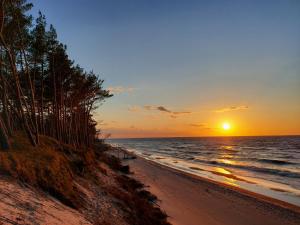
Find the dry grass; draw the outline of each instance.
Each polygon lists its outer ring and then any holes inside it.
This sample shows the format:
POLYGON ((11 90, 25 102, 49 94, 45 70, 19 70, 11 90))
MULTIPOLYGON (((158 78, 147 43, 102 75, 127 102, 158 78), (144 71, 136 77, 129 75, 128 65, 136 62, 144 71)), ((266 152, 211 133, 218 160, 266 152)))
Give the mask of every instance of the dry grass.
POLYGON ((98 160, 99 160, 105 163, 112 169, 116 171, 119 171, 123 173, 128 174, 130 173, 129 168, 129 166, 123 166, 119 158, 115 157, 116 156, 106 154, 105 152, 102 152, 97 154, 98 160))
MULTIPOLYGON (((107 144, 102 146, 98 145, 96 150, 88 149, 75 149, 70 146, 61 144, 53 138, 41 136, 39 147, 33 147, 22 132, 14 135, 12 142, 12 148, 8 151, 0 151, 0 172, 13 177, 20 181, 41 189, 48 193, 66 205, 76 209, 84 208, 86 203, 83 194, 76 187, 75 181, 77 176, 84 177, 87 182, 93 182, 99 189, 105 189, 110 195, 113 201, 117 202, 116 207, 120 207, 126 217, 126 221, 131 225, 165 225, 169 224, 166 219, 168 217, 155 205, 156 197, 144 189, 144 185, 138 181, 131 178, 126 175, 130 172, 128 166, 123 166, 118 158, 104 153, 109 147, 107 144), (94 172, 99 172, 107 176, 108 173, 106 169, 101 167, 99 161, 106 164, 110 167, 114 174, 110 179, 114 180, 115 186, 107 187, 102 186, 94 172)), ((108 220, 107 224, 110 224, 108 220)))
POLYGON ((106 164, 113 170, 117 172, 115 179, 118 186, 109 186, 105 187, 107 192, 114 197, 118 204, 126 214, 126 221, 131 225, 170 225, 167 221, 167 215, 156 205, 157 197, 152 194, 148 191, 144 189, 146 187, 142 183, 126 175, 130 174, 130 170, 128 166, 123 166, 119 158, 109 154, 104 153, 107 151, 96 151, 97 159, 106 164))
POLYGON ((127 217, 126 219, 130 225, 139 225, 141 224, 146 225, 170 225, 167 221, 167 215, 158 207, 154 204, 157 200, 157 198, 149 192, 143 189, 144 185, 137 181, 133 179, 123 175, 124 176, 120 175, 117 179, 121 187, 116 189, 116 188, 107 191, 114 196, 119 202, 123 210, 127 212, 127 217))
POLYGON ((148 191, 144 189, 146 187, 142 183, 126 175, 130 173, 129 166, 123 166, 119 158, 101 151, 101 152, 97 154, 99 160, 105 163, 112 169, 121 173, 115 178, 118 184, 118 187, 109 187, 107 191, 109 193, 118 201, 120 205, 127 214, 127 218, 126 219, 130 225, 170 225, 167 221, 167 215, 156 205, 157 197, 152 194, 148 191))
POLYGON ((1 152, 0 150, 0 171, 30 185, 40 188, 70 207, 76 208, 80 207, 80 202, 77 196, 78 194, 73 181, 76 174, 81 174, 91 166, 88 162, 93 162, 92 157, 90 152, 83 153, 68 146, 62 146, 54 139, 47 137, 41 137, 39 146, 34 149, 25 136, 20 133, 15 135, 15 137, 12 141, 12 147, 9 151, 1 152))

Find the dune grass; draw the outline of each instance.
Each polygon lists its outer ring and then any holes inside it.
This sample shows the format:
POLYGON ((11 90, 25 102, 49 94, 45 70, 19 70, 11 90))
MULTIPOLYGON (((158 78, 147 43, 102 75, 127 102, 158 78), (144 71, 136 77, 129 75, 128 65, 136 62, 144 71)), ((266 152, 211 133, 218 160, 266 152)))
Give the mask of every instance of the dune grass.
POLYGON ((99 156, 101 160, 105 162, 113 169, 119 171, 123 173, 116 177, 116 181, 119 183, 119 188, 109 189, 108 192, 117 199, 119 200, 121 205, 125 211, 128 211, 128 215, 127 220, 129 224, 134 225, 141 225, 139 224, 148 225, 168 225, 167 219, 167 215, 158 207, 157 202, 158 201, 157 197, 152 194, 148 191, 144 189, 146 187, 141 182, 130 177, 126 174, 130 174, 130 170, 128 166, 123 166, 119 159, 112 155, 103 154, 99 156))
POLYGON ((88 168, 92 161, 92 151, 80 151, 66 145, 59 144, 55 139, 41 135, 39 147, 33 147, 27 139, 22 133, 17 133, 12 140, 12 148, 8 151, 0 151, 0 172, 13 177, 20 181, 42 189, 65 204, 73 208, 77 208, 81 206, 77 196, 77 191, 73 181, 74 176, 81 173, 88 168))
POLYGON ((128 166, 123 166, 120 160, 115 157, 105 153, 110 147, 107 145, 99 145, 94 149, 76 149, 71 146, 62 144, 52 138, 44 136, 40 136, 40 143, 38 147, 33 147, 23 133, 16 133, 11 143, 12 148, 8 151, 0 151, 0 173, 10 176, 22 182, 40 189, 57 199, 66 205, 76 209, 84 207, 84 202, 82 196, 75 183, 76 177, 82 177, 96 185, 101 185, 101 182, 97 182, 96 172, 100 172, 106 175, 106 170, 96 165, 100 162, 107 164, 115 174, 111 179, 115 179, 117 186, 113 187, 103 187, 99 186, 99 188, 106 188, 111 197, 117 201, 122 209, 125 213, 128 224, 133 225, 154 225, 168 225, 167 216, 156 205, 157 198, 144 189, 144 185, 138 181, 127 176, 130 172, 128 166))

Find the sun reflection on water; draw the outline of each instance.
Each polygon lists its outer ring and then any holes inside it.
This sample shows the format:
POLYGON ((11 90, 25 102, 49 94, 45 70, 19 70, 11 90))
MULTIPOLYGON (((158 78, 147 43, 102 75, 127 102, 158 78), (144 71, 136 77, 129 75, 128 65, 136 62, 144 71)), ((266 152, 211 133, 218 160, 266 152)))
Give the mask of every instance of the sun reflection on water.
POLYGON ((223 168, 218 167, 214 169, 216 170, 215 171, 218 173, 224 174, 227 175, 231 174, 231 172, 223 168))
POLYGON ((219 161, 225 164, 231 165, 235 165, 237 163, 235 161, 227 159, 220 159, 219 161))
POLYGON ((236 186, 234 187, 239 187, 239 185, 235 182, 238 182, 234 179, 225 177, 225 181, 224 182, 229 185, 236 186))
POLYGON ((234 146, 230 145, 224 145, 220 148, 222 149, 229 150, 227 151, 220 151, 219 153, 219 157, 218 161, 224 164, 231 165, 236 165, 236 163, 233 159, 236 157, 235 154, 234 146))
POLYGON ((228 150, 232 150, 233 148, 233 146, 222 146, 222 148, 228 150))
MULTIPOLYGON (((234 155, 233 146, 229 145, 226 145, 222 146, 222 149, 227 150, 229 151, 221 151, 219 157, 218 162, 220 162, 227 165, 235 165, 236 163, 234 160, 235 156, 234 155)), ((223 182, 226 184, 233 186, 238 187, 237 180, 235 179, 235 175, 230 171, 224 168, 218 167, 214 168, 215 174, 219 174, 219 175, 223 176, 223 182)))
POLYGON ((224 178, 223 182, 226 184, 231 185, 236 187, 240 186, 237 184, 237 180, 233 178, 236 178, 236 176, 231 173, 233 172, 230 172, 230 171, 220 167, 216 167, 218 168, 215 168, 213 173, 219 175, 223 176, 224 178))

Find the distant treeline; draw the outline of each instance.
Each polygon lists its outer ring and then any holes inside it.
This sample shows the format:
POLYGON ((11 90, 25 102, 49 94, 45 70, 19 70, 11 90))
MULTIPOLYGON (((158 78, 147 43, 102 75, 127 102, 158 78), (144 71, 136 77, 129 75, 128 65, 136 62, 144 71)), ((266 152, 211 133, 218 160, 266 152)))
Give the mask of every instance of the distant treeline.
POLYGON ((34 6, 25 0, 0 0, 0 123, 0 149, 10 149, 10 140, 16 131, 24 130, 33 146, 38 145, 39 141, 39 135, 47 135, 55 138, 63 143, 70 144, 76 147, 89 146, 93 143, 97 134, 96 122, 92 117, 92 113, 105 98, 111 97, 110 93, 102 88, 103 80, 99 79, 93 72, 86 72, 72 61, 66 53, 66 46, 58 41, 56 31, 52 25, 47 29, 45 16, 40 12, 34 23, 33 16, 27 13, 34 6))

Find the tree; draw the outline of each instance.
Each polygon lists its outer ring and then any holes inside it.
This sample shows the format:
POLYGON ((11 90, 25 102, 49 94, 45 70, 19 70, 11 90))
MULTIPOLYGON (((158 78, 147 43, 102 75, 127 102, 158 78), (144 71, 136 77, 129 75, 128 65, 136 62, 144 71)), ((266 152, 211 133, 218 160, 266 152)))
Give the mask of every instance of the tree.
POLYGON ((9 140, 14 131, 24 130, 34 147, 39 144, 39 134, 51 136, 64 143, 70 144, 76 147, 91 146, 98 134, 96 127, 97 123, 92 116, 93 111, 107 98, 112 96, 109 92, 103 89, 103 81, 93 72, 86 73, 79 65, 74 66, 74 62, 68 58, 66 46, 58 41, 55 28, 51 25, 48 31, 45 16, 40 12, 33 26, 32 21, 32 16, 27 14, 33 5, 23 0, 2 0, 0 6, 0 120, 0 132, 1 148, 9 149, 9 140))

